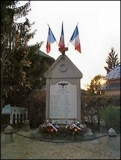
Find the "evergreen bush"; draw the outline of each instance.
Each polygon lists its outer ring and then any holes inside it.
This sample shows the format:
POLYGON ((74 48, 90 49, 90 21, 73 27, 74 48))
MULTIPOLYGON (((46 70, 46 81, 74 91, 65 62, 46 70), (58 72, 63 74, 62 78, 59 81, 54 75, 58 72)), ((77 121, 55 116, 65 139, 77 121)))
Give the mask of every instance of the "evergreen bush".
POLYGON ((101 118, 106 121, 107 129, 113 128, 116 132, 120 132, 120 106, 106 106, 108 107, 101 108, 99 112, 101 118))

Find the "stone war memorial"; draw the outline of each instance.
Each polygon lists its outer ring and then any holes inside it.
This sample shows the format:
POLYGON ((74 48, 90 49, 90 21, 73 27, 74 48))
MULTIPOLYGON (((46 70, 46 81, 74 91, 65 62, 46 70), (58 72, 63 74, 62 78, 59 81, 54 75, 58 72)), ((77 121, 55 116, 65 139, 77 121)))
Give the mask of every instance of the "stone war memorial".
MULTIPOLYGON (((79 70, 65 54, 65 52, 69 50, 67 49, 69 48, 65 47, 64 37, 63 22, 62 23, 62 27, 60 39, 58 46, 60 47, 59 50, 60 51, 62 55, 60 55, 57 59, 50 67, 46 72, 44 75, 46 79, 46 120, 51 119, 55 121, 59 124, 61 124, 70 123, 74 118, 79 120, 80 122, 81 118, 81 96, 80 91, 81 93, 80 82, 81 77, 82 79, 82 74, 79 70)), ((79 38, 78 26, 77 25, 74 31, 70 40, 70 42, 74 42, 75 49, 81 53, 81 48, 79 38)), ((48 39, 46 48, 48 54, 50 51, 50 42, 52 43, 56 41, 56 40, 49 26, 48 39)))
POLYGON ((73 122, 71 121, 75 118, 79 120, 80 122, 81 118, 81 98, 80 79, 82 78, 82 74, 79 70, 65 54, 61 54, 57 59, 48 70, 47 70, 45 74, 46 82, 46 120, 51 118, 52 119, 56 121, 57 121, 58 124, 63 124, 73 122))
MULTIPOLYGON (((45 141, 47 139, 48 142, 48 138, 55 142, 69 142, 70 140, 81 141, 89 139, 93 139, 97 136, 96 135, 92 133, 91 129, 86 126, 86 124, 81 121, 81 79, 83 76, 82 72, 77 68, 65 53, 67 50, 68 52, 68 47, 65 47, 64 41, 63 22, 62 25, 62 29, 61 34, 60 41, 58 45, 60 47, 59 50, 61 54, 48 69, 44 74, 44 76, 46 79, 46 103, 45 122, 39 125, 39 126, 31 135, 32 138, 40 139, 45 141)), ((79 40, 79 36, 78 27, 77 25, 74 31, 70 40, 73 44, 76 50, 81 53, 81 46, 79 40)), ((48 38, 46 47, 47 51, 47 53, 49 53, 51 49, 51 44, 56 41, 56 40, 49 26, 48 38)))
MULTIPOLYGON (((44 136, 47 132, 47 134, 54 138, 60 139, 64 139, 65 138, 69 140, 71 134, 72 138, 78 137, 81 138, 85 127, 81 124, 81 79, 83 76, 82 72, 76 67, 65 53, 67 50, 68 52, 68 47, 65 47, 64 39, 63 24, 62 22, 62 29, 60 39, 60 41, 58 45, 60 47, 59 50, 62 53, 48 69, 45 73, 44 76, 46 79, 46 104, 45 123, 44 123, 39 126, 39 130, 44 136)), ((81 53, 81 48, 79 40, 79 36, 78 27, 77 25, 74 31, 70 40, 73 44, 75 46, 75 50, 76 50, 81 53)), ((56 40, 49 26, 48 38, 47 45, 46 44, 47 53, 49 53, 51 49, 51 44, 56 41, 56 40)))

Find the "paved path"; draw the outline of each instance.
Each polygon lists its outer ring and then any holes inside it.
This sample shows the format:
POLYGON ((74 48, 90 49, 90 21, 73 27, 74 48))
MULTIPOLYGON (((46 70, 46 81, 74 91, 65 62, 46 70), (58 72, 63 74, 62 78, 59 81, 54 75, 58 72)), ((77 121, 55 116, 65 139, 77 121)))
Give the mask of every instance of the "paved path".
MULTIPOLYGON (((118 134, 117 139, 118 150, 116 151, 113 150, 109 148, 108 143, 108 137, 103 137, 96 140, 91 141, 87 141, 75 143, 53 143, 43 142, 22 137, 15 134, 13 136, 14 142, 9 144, 1 144, 1 159, 119 159, 120 157, 120 137, 118 134)), ((26 132, 20 131, 19 133, 23 134, 24 135, 30 135, 31 132, 26 132)), ((4 140, 4 135, 2 132, 1 139, 3 142, 4 140)))

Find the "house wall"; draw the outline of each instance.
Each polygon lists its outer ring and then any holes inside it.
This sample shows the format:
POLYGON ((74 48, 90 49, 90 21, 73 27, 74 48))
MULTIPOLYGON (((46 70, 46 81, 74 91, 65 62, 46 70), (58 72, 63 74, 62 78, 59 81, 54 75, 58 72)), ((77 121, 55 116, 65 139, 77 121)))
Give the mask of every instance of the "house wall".
POLYGON ((113 80, 108 80, 108 83, 112 83, 110 84, 115 83, 120 83, 120 79, 111 79, 113 80))
MULTIPOLYGON (((118 90, 107 90, 105 91, 105 95, 119 95, 120 94, 120 90, 116 89, 118 90)), ((111 79, 113 80, 108 80, 108 83, 112 84, 115 83, 120 83, 120 79, 111 79)))
POLYGON ((105 91, 105 95, 119 95, 120 94, 120 90, 107 90, 109 91, 105 91))

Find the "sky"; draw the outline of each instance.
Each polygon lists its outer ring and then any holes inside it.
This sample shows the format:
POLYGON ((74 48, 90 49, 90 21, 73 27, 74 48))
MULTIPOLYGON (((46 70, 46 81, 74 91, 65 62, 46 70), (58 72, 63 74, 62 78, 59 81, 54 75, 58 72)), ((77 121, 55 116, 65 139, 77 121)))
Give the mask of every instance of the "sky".
MULTIPOLYGON (((44 42, 40 50, 47 54, 46 49, 46 45, 48 33, 48 23, 57 41, 51 45, 51 51, 48 55, 52 57, 56 60, 61 54, 58 47, 57 43, 59 43, 61 32, 62 24, 62 20, 63 22, 64 32, 65 46, 68 47, 68 51, 64 53, 68 56, 68 57, 78 69, 82 72, 83 76, 81 80, 81 89, 85 89, 86 85, 90 83, 91 79, 95 77, 96 75, 100 74, 104 76, 106 75, 106 71, 103 66, 107 66, 106 62, 105 62, 109 52, 111 51, 111 47, 113 47, 120 61, 120 1, 31 1, 31 10, 27 17, 30 21, 35 23, 32 27, 32 31, 37 30, 34 38, 30 40, 29 44, 33 44, 38 43, 42 41, 44 42), (79 36, 80 40, 82 53, 79 53, 69 41, 77 24, 78 23, 79 36)), ((21 2, 22 4, 26 2, 21 2)))

